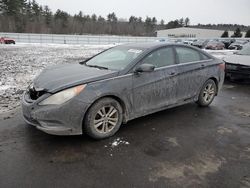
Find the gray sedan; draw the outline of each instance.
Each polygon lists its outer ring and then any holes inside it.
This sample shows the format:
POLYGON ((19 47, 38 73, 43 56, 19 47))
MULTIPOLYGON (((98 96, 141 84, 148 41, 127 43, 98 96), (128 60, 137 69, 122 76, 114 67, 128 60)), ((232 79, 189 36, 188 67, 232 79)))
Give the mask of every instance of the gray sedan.
POLYGON ((133 119, 166 109, 192 102, 196 102, 201 106, 206 106, 210 105, 222 86, 224 78, 224 63, 203 51, 189 46, 178 44, 150 43, 142 44, 130 44, 117 46, 107 50, 83 62, 77 64, 63 65, 59 65, 47 68, 37 77, 24 94, 22 100, 23 115, 26 122, 47 133, 57 135, 77 135, 85 133, 96 139, 101 139, 109 137, 115 134, 123 123, 133 119))

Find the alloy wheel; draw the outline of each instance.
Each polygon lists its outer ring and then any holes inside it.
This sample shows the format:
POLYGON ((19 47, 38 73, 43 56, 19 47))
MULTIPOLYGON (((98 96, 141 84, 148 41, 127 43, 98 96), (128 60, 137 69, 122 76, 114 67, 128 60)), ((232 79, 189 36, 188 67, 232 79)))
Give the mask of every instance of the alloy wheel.
POLYGON ((213 99, 215 95, 215 88, 213 84, 212 83, 208 83, 203 92, 203 98, 206 103, 210 103, 213 99))
POLYGON ((97 113, 94 119, 94 127, 96 131, 103 134, 104 133, 108 133, 112 131, 115 127, 117 124, 119 120, 119 115, 118 111, 114 106, 110 105, 111 106, 105 106, 100 109, 97 113))

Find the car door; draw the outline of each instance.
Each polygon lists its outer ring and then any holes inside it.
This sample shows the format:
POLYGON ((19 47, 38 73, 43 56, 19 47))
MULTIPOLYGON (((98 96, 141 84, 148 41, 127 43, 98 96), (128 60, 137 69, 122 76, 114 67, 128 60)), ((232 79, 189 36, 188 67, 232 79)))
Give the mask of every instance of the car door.
POLYGON ((178 66, 178 72, 177 95, 177 100, 180 101, 185 101, 194 98, 199 92, 202 85, 206 80, 206 73, 207 61, 209 61, 209 58, 204 54, 192 48, 181 46, 176 46, 175 49, 177 54, 178 66))
POLYGON ((144 64, 152 64, 155 66, 155 70, 151 72, 146 72, 135 74, 133 76, 133 102, 134 116, 136 117, 157 111, 163 108, 176 102, 176 85, 177 79, 176 77, 177 73, 176 60, 174 50, 172 47, 166 47, 164 48, 158 49, 146 56, 137 66, 144 64))

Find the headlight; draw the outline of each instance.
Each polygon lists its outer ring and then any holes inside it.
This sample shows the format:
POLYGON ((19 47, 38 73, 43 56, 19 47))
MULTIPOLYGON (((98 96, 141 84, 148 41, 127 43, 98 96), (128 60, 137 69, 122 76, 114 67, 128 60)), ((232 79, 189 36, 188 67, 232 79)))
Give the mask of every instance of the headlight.
POLYGON ((87 85, 81 85, 79 86, 64 90, 53 95, 47 98, 46 99, 39 103, 39 105, 59 105, 64 103, 68 101, 79 94, 82 90, 83 91, 86 86, 87 85))

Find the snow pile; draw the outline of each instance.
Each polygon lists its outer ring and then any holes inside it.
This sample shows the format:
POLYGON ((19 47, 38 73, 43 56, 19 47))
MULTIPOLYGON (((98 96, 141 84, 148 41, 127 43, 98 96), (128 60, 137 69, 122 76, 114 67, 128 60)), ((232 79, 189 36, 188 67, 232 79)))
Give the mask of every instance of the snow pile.
POLYGON ((115 139, 111 144, 112 149, 113 148, 118 146, 121 145, 129 145, 129 142, 123 140, 119 138, 115 139))
POLYGON ((78 63, 78 62, 94 55, 114 45, 93 46, 73 45, 62 45, 28 44, 19 44, 17 45, 0 45, 0 113, 7 112, 15 108, 20 105, 20 98, 23 92, 32 81, 45 67, 54 65, 58 64, 73 63, 78 63))
POLYGON ((113 152, 118 149, 119 150, 121 148, 117 147, 123 145, 123 146, 127 145, 126 146, 130 144, 130 143, 126 141, 122 138, 117 138, 115 139, 107 145, 104 145, 104 147, 108 149, 108 152, 111 157, 113 156, 113 152), (117 149, 115 149, 116 147, 117 149))
POLYGON ((104 147, 107 148, 109 147, 111 152, 113 149, 113 148, 120 146, 118 145, 129 145, 130 143, 126 141, 121 138, 118 138, 114 139, 110 144, 109 142, 109 146, 105 145, 104 147))

